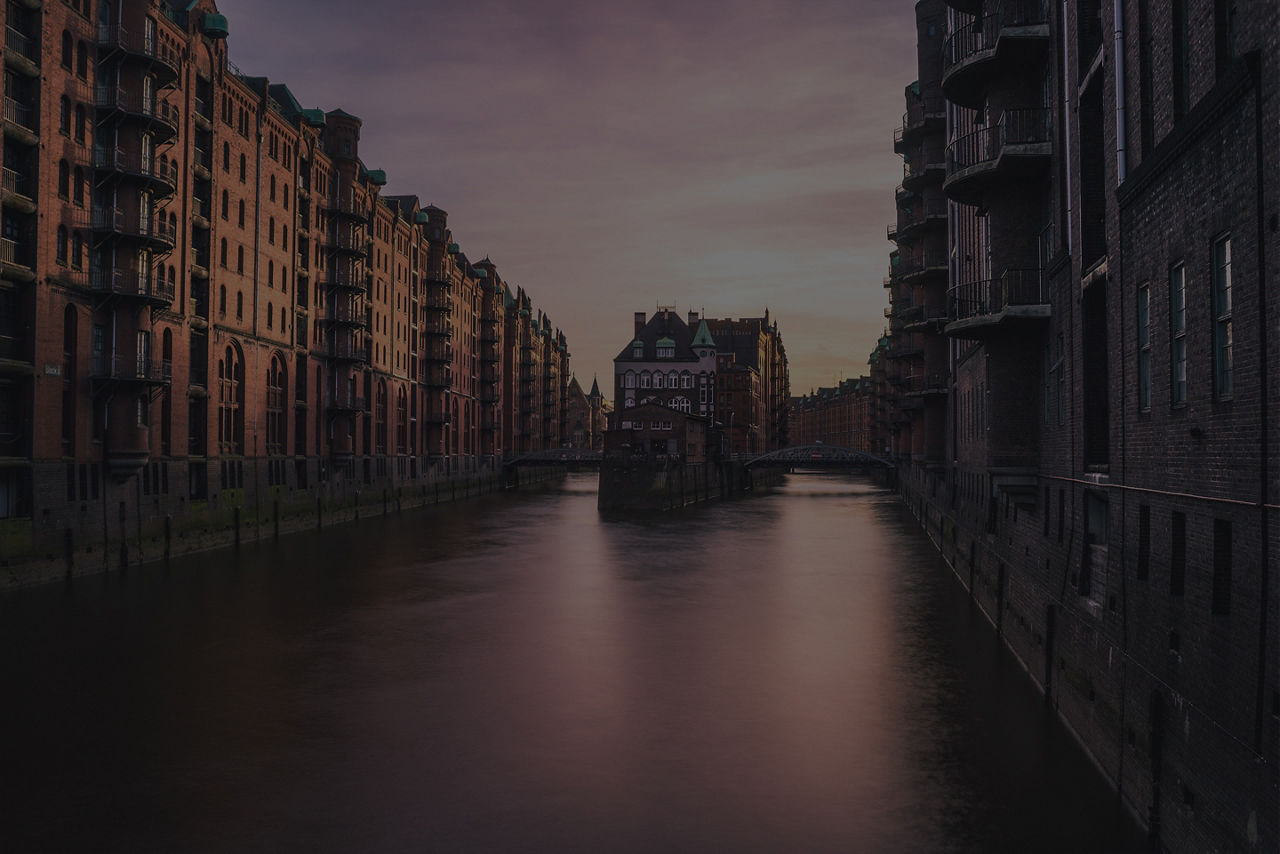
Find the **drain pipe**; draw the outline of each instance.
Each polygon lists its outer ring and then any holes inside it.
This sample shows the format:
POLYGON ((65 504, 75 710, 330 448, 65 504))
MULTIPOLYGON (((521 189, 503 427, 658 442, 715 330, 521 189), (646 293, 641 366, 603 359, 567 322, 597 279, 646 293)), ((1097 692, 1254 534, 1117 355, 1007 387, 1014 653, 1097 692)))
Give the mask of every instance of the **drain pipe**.
POLYGON ((1125 74, 1124 4, 1123 0, 1113 0, 1114 16, 1114 63, 1116 150, 1117 185, 1123 184, 1126 179, 1127 169, 1127 135, 1126 131, 1125 74))
POLYGON ((1073 244, 1072 184, 1070 164, 1071 140, 1071 88, 1069 72, 1069 44, 1067 30, 1068 0, 1063 0, 1060 22, 1062 32, 1063 82, 1063 115, 1062 120, 1064 136, 1064 155, 1068 167, 1065 171, 1066 225, 1066 247, 1069 252, 1073 244))

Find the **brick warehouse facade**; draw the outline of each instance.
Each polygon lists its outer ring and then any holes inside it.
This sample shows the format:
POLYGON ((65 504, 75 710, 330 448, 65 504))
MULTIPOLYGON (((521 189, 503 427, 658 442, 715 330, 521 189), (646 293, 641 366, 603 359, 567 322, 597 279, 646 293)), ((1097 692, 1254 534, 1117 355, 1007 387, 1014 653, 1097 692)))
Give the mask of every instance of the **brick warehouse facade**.
POLYGON ((972 596, 1161 851, 1280 849, 1280 654, 1280 599, 1275 570, 1280 561, 1280 374, 1275 346, 1280 316, 1280 8, 1267 0, 1000 2, 985 0, 921 0, 917 5, 919 79, 907 89, 907 112, 894 144, 907 162, 894 225, 885 393, 887 441, 900 464, 900 489, 972 596))
POLYGON ((212 524, 232 507, 251 515, 270 503, 311 505, 364 492, 407 490, 492 466, 505 457, 563 444, 569 355, 564 335, 486 259, 472 263, 454 240, 444 211, 410 196, 384 196, 386 175, 359 160, 360 119, 341 110, 304 109, 285 86, 241 74, 226 59, 227 20, 206 0, 190 4, 26 0, 5 5, 5 88, 0 285, 0 551, 6 564, 94 549, 146 533, 166 517, 179 526, 212 524))

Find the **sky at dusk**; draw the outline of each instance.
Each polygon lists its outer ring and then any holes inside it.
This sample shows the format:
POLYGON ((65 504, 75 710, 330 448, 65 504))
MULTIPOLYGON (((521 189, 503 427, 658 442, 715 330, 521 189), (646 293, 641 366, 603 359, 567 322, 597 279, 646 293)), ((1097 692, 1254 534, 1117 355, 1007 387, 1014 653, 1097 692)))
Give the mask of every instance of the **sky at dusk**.
POLYGON ((295 0, 218 0, 230 23, 229 56, 242 72, 288 85, 304 106, 346 110, 362 118, 361 158, 368 167, 387 170, 386 195, 413 194, 448 211, 450 228, 470 259, 492 258, 504 280, 523 288, 569 339, 572 369, 586 387, 597 373, 606 396, 612 393, 612 358, 630 341, 633 313, 671 304, 717 317, 759 316, 768 307, 787 345, 794 394, 866 372, 866 358, 885 323, 886 224, 894 218, 893 188, 901 181, 901 159, 892 152, 892 131, 903 115, 903 87, 914 79, 915 33, 912 3, 864 0, 644 2, 473 0, 462 2, 295 0))

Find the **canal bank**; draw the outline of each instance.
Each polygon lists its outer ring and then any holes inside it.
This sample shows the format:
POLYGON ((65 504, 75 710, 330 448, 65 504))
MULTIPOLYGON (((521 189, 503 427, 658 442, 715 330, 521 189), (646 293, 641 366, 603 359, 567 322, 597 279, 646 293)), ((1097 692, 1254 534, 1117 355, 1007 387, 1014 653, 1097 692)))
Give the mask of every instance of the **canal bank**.
POLYGON ((552 466, 501 467, 479 465, 472 471, 427 473, 421 480, 403 485, 371 484, 340 478, 301 490, 247 482, 240 488, 225 488, 208 500, 170 501, 168 495, 143 495, 141 477, 120 485, 105 481, 101 523, 65 527, 60 536, 35 539, 13 531, 8 535, 0 562, 0 595, 19 588, 111 572, 125 572, 140 565, 261 540, 277 539, 282 535, 346 524, 370 517, 396 514, 508 490, 540 489, 563 480, 565 469, 552 466))

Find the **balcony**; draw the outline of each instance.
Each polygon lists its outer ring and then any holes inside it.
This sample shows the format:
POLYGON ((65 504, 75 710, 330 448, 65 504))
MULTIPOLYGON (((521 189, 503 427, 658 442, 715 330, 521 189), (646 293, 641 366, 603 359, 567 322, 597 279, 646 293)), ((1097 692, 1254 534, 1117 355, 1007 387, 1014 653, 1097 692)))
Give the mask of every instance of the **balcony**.
POLYGON ((942 85, 946 97, 959 105, 975 109, 981 107, 990 81, 1004 69, 1026 69, 1049 48, 1049 32, 1046 0, 1002 0, 995 12, 975 19, 954 31, 944 47, 942 85))
POLYGON ((161 87, 169 85, 179 78, 178 57, 169 53, 162 46, 157 37, 131 32, 118 22, 116 24, 99 24, 97 34, 97 44, 100 49, 100 58, 108 58, 118 53, 144 64, 149 72, 156 77, 161 87))
POLYGON ((158 277, 144 276, 134 270, 92 270, 89 277, 90 289, 97 295, 139 300, 158 306, 166 306, 172 303, 175 297, 175 290, 168 280, 162 282, 158 277))
POLYGON ((925 98, 910 104, 903 116, 903 124, 894 131, 894 153, 903 154, 927 133, 945 129, 945 101, 940 98, 925 98))
POLYGON ((202 180, 211 180, 212 175, 211 170, 210 158, 208 152, 203 149, 197 147, 193 149, 193 171, 196 177, 202 180))
POLYGON ((899 280, 905 283, 912 283, 929 279, 935 277, 945 277, 947 273, 947 258, 945 252, 939 251, 922 251, 915 254, 901 258, 897 274, 899 280))
POLYGON ((453 329, 453 325, 451 321, 445 320, 432 320, 423 324, 423 330, 426 334, 431 336, 448 337, 452 335, 453 329))
POLYGON ((212 111, 207 99, 197 95, 193 100, 194 111, 192 115, 196 125, 202 130, 207 131, 212 130, 212 111))
POLYGON ((131 384, 149 386, 161 386, 170 384, 172 371, 170 360, 154 360, 146 356, 100 355, 92 358, 90 366, 90 377, 94 384, 100 386, 111 384, 131 384))
POLYGON ((111 173, 136 180, 145 185, 157 196, 166 197, 174 194, 177 184, 177 165, 175 160, 172 169, 162 169, 156 157, 143 158, 140 153, 127 153, 119 150, 96 147, 92 153, 92 164, 94 169, 103 173, 111 173))
POLYGON ((367 239, 363 235, 353 231, 344 232, 336 229, 329 242, 330 248, 340 254, 352 254, 362 256, 366 254, 367 239))
POLYGON ((899 242, 912 240, 927 227, 937 225, 945 225, 948 213, 946 199, 930 194, 921 203, 899 210, 898 222, 890 225, 891 234, 890 239, 899 242))
POLYGON ((33 39, 12 26, 6 26, 5 53, 5 65, 28 77, 38 78, 40 73, 38 47, 33 39))
POLYGON ((370 346, 365 342, 342 339, 329 341, 324 351, 324 355, 329 359, 340 362, 365 362, 369 361, 370 346))
POLYGON ((1046 170, 1052 154, 1051 113, 1047 108, 1029 108, 1004 111, 995 125, 980 128, 953 141, 947 148, 947 177, 942 187, 948 198, 968 205, 980 205, 986 192, 1000 183, 1019 183, 1046 170))
POLYGON ((331 267, 323 273, 320 283, 323 288, 330 290, 340 290, 364 292, 366 288, 366 277, 363 272, 359 272, 353 267, 331 267))
POLYGON ((949 392, 949 376, 946 371, 918 374, 914 376, 908 395, 919 398, 924 398, 944 396, 949 392))
POLYGON ((207 230, 211 228, 210 217, 212 205, 202 198, 198 196, 193 196, 191 208, 192 224, 196 229, 207 230))
POLYGON ((35 145, 39 142, 38 129, 38 121, 34 106, 20 101, 7 95, 4 99, 4 110, 3 115, 5 135, 27 145, 35 145))
POLYGON ((999 278, 965 283, 952 288, 949 293, 952 308, 951 319, 945 330, 950 337, 975 339, 986 337, 1004 328, 1038 325, 1049 319, 1051 311, 1046 286, 1041 269, 1007 269, 999 278))
POLYGON ((353 306, 350 302, 338 301, 330 301, 324 321, 331 326, 344 326, 360 328, 368 327, 371 323, 371 318, 368 310, 353 306))
POLYGON ((326 206, 333 214, 344 217, 363 223, 369 221, 369 214, 367 209, 364 205, 360 204, 350 194, 340 195, 329 200, 326 206))
POLYGON ((429 371, 423 384, 430 388, 438 388, 445 389, 452 388, 453 384, 452 379, 452 372, 449 368, 445 367, 429 371))
POLYGON ((366 399, 353 395, 337 393, 326 391, 325 398, 325 408, 332 412, 345 413, 364 412, 367 408, 366 399))
POLYGON ((452 301, 448 293, 440 293, 436 291, 431 291, 427 296, 423 302, 426 308, 447 313, 451 313, 453 309, 452 301))
POLYGON ((923 191, 930 183, 940 181, 945 177, 945 162, 941 152, 930 152, 926 151, 921 153, 919 161, 913 164, 910 160, 904 161, 904 174, 901 186, 906 191, 917 194, 923 191))
POLYGON ((33 181, 29 181, 26 174, 4 167, 2 183, 0 182, 1 195, 3 205, 14 208, 26 214, 34 213, 36 209, 36 202, 33 194, 35 190, 33 181))
POLYGON ((132 93, 118 87, 100 85, 95 88, 94 104, 96 108, 105 113, 115 113, 137 119, 145 123, 155 136, 157 143, 167 142, 178 133, 179 111, 166 103, 155 99, 144 99, 141 93, 132 93))
POLYGON ((7 278, 26 282, 33 281, 35 277, 31 263, 29 248, 25 243, 5 238, 0 240, 0 272, 7 278))
POLYGON ((154 221, 134 216, 127 216, 118 209, 93 208, 91 215, 91 228, 96 231, 148 243, 154 251, 165 252, 173 250, 175 242, 175 232, 163 215, 154 216, 154 221))
POLYGON ((424 357, 427 362, 432 363, 451 363, 453 358, 452 344, 447 340, 433 342, 427 346, 424 352, 424 357))

